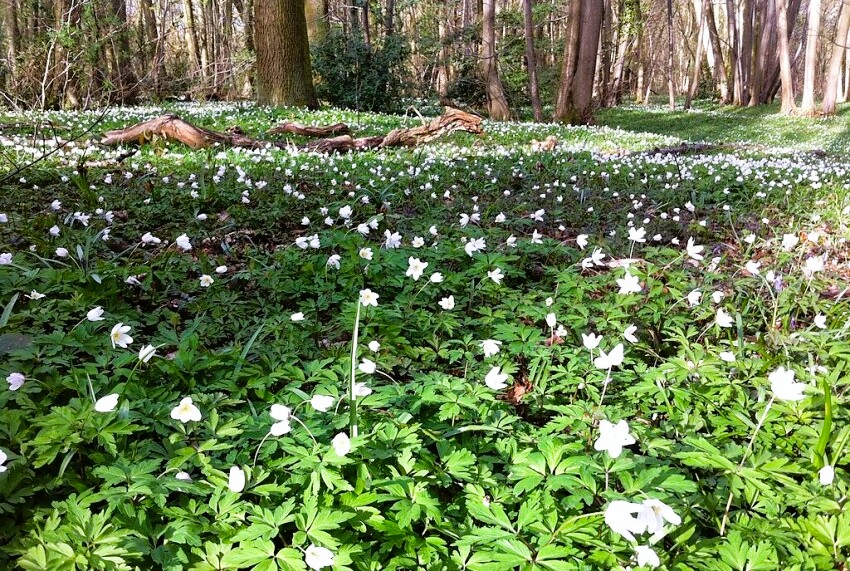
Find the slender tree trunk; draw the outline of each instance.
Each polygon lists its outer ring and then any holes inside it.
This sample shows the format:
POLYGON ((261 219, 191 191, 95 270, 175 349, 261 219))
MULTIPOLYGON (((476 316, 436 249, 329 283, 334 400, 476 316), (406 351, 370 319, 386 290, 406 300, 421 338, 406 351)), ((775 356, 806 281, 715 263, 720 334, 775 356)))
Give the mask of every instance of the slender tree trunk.
POLYGON ((569 0, 568 29, 564 45, 564 55, 561 70, 561 77, 556 100, 554 119, 561 122, 568 122, 572 86, 578 58, 582 7, 581 0, 569 0))
POLYGON ((199 8, 195 14, 197 26, 196 31, 196 37, 198 41, 198 48, 200 56, 201 87, 203 92, 206 93, 208 86, 208 80, 210 72, 210 61, 208 45, 208 34, 206 9, 204 4, 210 0, 199 0, 199 8))
POLYGON ((153 11, 151 0, 140 0, 139 5, 142 32, 140 40, 144 43, 143 52, 147 53, 148 61, 145 63, 150 66, 150 74, 154 95, 158 97, 161 92, 160 81, 165 74, 164 65, 164 58, 161 57, 160 46, 161 46, 156 16, 153 11))
POLYGON ((464 39, 463 44, 463 53, 465 61, 467 61, 472 57, 473 53, 472 44, 467 39, 472 28, 474 19, 473 14, 472 0, 463 0, 461 19, 461 26, 464 39))
POLYGON ((709 2, 708 9, 705 14, 707 27, 713 55, 715 63, 714 77, 719 89, 721 100, 725 103, 730 102, 729 85, 729 77, 727 73, 726 67, 714 13, 713 2, 709 2))
POLYGON ((644 102, 643 98, 646 67, 646 57, 644 47, 645 37, 646 39, 645 26, 642 17, 640 0, 636 0, 635 5, 635 20, 638 26, 634 58, 638 68, 636 76, 636 84, 634 98, 636 103, 640 104, 644 102))
POLYGON ((223 70, 225 74, 226 80, 227 97, 231 98, 235 93, 234 75, 232 55, 233 45, 233 4, 232 0, 224 0, 223 29, 221 44, 221 54, 223 70))
POLYGON ((782 95, 781 110, 782 114, 794 114, 797 110, 794 95, 793 82, 791 66, 788 29, 788 9, 787 0, 775 0, 776 4, 777 20, 777 27, 779 51, 781 84, 782 95))
POLYGON ((850 30, 850 0, 842 0, 842 4, 840 9, 840 13, 824 88, 824 95, 822 105, 822 113, 825 115, 833 115, 836 111, 836 102, 838 86, 843 58, 847 49, 848 41, 848 33, 850 30))
POLYGON ((759 0, 758 12, 761 26, 754 65, 751 84, 751 95, 749 105, 754 106, 765 102, 764 92, 770 68, 776 55, 775 45, 776 37, 775 30, 776 22, 774 0, 759 0))
POLYGON ((113 78, 114 88, 117 88, 117 100, 122 104, 132 103, 135 98, 136 85, 137 81, 132 66, 131 54, 128 33, 127 10, 125 0, 111 0, 112 16, 118 27, 115 34, 116 38, 110 45, 113 51, 116 68, 116 77, 113 78))
MULTIPOLYGON (((779 90, 781 86, 781 65, 780 58, 776 55, 782 52, 778 44, 780 34, 777 30, 779 19, 777 15, 773 28, 774 32, 771 45, 771 50, 768 54, 772 59, 765 75, 762 93, 760 99, 762 103, 768 103, 772 101, 779 90)), ((796 21, 796 17, 801 5, 801 0, 785 0, 786 10, 787 17, 785 21, 787 26, 787 36, 790 41, 796 21)), ((767 3, 773 5, 775 13, 776 6, 774 0, 767 0, 767 3)), ((789 61, 790 59, 790 45, 789 47, 789 61)))
POLYGON ((726 12, 730 51, 731 82, 733 90, 732 95, 732 103, 735 105, 743 105, 742 63, 740 56, 739 41, 737 19, 737 4, 735 0, 726 0, 726 12))
POLYGON ((675 45, 674 41, 673 24, 673 7, 672 0, 667 0, 667 27, 668 41, 667 78, 669 105, 671 110, 675 110, 675 95, 674 72, 675 45))
POLYGON ((318 102, 313 85, 306 22, 304 14, 304 0, 257 0, 255 6, 255 18, 264 25, 255 27, 255 36, 257 80, 256 84, 257 102, 261 105, 318 107, 318 102))
POLYGON ((844 69, 843 78, 839 85, 839 94, 837 100, 840 103, 847 102, 850 97, 850 40, 845 44, 848 46, 845 50, 844 59, 844 69))
POLYGON ((395 31, 395 0, 387 0, 386 4, 384 20, 385 37, 390 37, 394 35, 395 31))
POLYGON ((707 40, 707 31, 705 21, 707 12, 710 8, 710 0, 702 0, 702 4, 698 19, 698 23, 697 44, 695 56, 695 61, 691 79, 685 101, 684 107, 685 111, 691 108, 691 104, 697 92, 699 84, 700 72, 702 65, 703 50, 704 44, 707 40))
POLYGON ((222 76, 220 50, 220 15, 218 7, 218 0, 207 0, 201 4, 205 12, 205 34, 207 41, 212 83, 212 93, 215 98, 220 98, 221 82, 222 76))
POLYGON ((370 21, 369 0, 360 0, 360 12, 361 16, 364 41, 367 47, 371 49, 371 32, 370 21))
POLYGON ((183 14, 186 31, 185 35, 188 49, 196 71, 199 77, 202 77, 202 71, 201 56, 195 18, 194 8, 192 0, 183 0, 183 14))
POLYGON ((242 15, 242 19, 245 30, 245 47, 248 52, 253 55, 255 53, 254 30, 254 0, 244 0, 242 15))
POLYGON ((533 5, 533 0, 523 0, 523 8, 525 35, 525 51, 529 80, 529 91, 534 119, 537 123, 542 121, 542 107, 539 94, 539 87, 537 73, 537 60, 535 51, 534 40, 533 5))
POLYGON ((20 35, 17 21, 18 17, 18 13, 16 0, 0 0, 0 19, 5 29, 3 36, 5 41, 4 50, 4 55, 7 62, 8 71, 7 84, 7 89, 13 85, 17 71, 17 60, 20 42, 20 35))
POLYGON ((510 112, 501 81, 499 76, 495 45, 495 0, 484 0, 482 16, 482 42, 481 71, 485 85, 489 117, 493 120, 503 121, 510 119, 510 112))
POLYGON ((609 95, 608 90, 610 85, 613 37, 613 13, 612 0, 603 0, 603 20, 601 34, 600 48, 597 53, 597 57, 595 91, 598 95, 600 102, 604 105, 608 100, 609 95))
POLYGON ((605 104, 611 106, 621 103, 622 95, 625 65, 628 50, 631 39, 630 31, 632 24, 624 22, 625 18, 625 0, 620 0, 618 6, 617 39, 617 52, 614 66, 612 82, 609 90, 609 101, 605 104))
POLYGON ((810 0, 808 11, 804 80, 802 104, 800 110, 802 114, 811 115, 815 114, 815 103, 814 99, 816 67, 817 67, 817 54, 820 30, 821 10, 821 0, 810 0))
POLYGON ((755 3, 754 0, 745 0, 742 11, 743 15, 743 20, 741 24, 741 47, 740 51, 741 67, 740 65, 742 90, 741 105, 745 105, 749 102, 751 90, 754 34, 755 3))
POLYGON ((440 97, 448 97, 449 85, 451 80, 450 73, 450 54, 447 27, 447 6, 440 6, 441 16, 438 22, 438 37, 440 44, 439 54, 437 64, 436 74, 437 92, 440 97))
MULTIPOLYGON (((61 41, 55 42, 54 58, 55 72, 51 74, 51 82, 57 95, 57 103, 64 108, 75 109, 80 107, 80 100, 76 74, 72 70, 71 56, 61 41)), ((53 6, 55 30, 64 30, 64 34, 77 35, 79 28, 81 7, 78 0, 54 0, 53 6)))

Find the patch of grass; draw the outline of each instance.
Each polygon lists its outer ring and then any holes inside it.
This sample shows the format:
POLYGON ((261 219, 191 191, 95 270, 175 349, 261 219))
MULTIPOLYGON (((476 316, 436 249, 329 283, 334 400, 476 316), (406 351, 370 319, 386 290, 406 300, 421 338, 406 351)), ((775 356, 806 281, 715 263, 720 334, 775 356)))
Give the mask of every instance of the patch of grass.
POLYGON ((751 144, 761 146, 765 152, 820 149, 833 153, 846 155, 850 148, 850 104, 841 105, 837 116, 826 118, 791 117, 780 115, 778 105, 769 105, 750 108, 728 107, 700 102, 693 110, 686 112, 679 110, 672 112, 664 106, 645 107, 639 106, 624 106, 600 110, 596 115, 599 124, 634 132, 659 134, 693 142, 703 141, 712 143, 751 144))

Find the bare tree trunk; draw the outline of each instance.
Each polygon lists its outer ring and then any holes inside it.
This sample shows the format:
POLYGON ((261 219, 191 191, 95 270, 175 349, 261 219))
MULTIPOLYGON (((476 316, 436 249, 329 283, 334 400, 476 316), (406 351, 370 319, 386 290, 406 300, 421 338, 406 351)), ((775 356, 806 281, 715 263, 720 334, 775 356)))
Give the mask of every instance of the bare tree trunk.
POLYGON ((495 45, 495 0, 484 0, 482 16, 482 40, 481 71, 485 84, 489 117, 493 120, 501 121, 510 119, 510 112, 499 75, 495 45))
POLYGON ((815 112, 814 94, 815 90, 815 78, 817 63, 817 57, 818 43, 820 31, 821 9, 821 0, 810 0, 808 11, 808 18, 806 44, 803 95, 801 109, 801 113, 807 115, 813 115, 815 112))
POLYGON ((697 92, 702 62, 704 44, 707 40, 707 31, 705 23, 706 14, 710 7, 710 0, 702 0, 702 7, 698 18, 697 46, 695 56, 695 61, 691 79, 683 108, 687 110, 691 108, 691 103, 697 92))
POLYGON ((611 86, 609 90, 609 99, 605 104, 611 106, 621 103, 622 98, 622 94, 625 65, 628 50, 631 39, 630 34, 626 30, 631 30, 631 23, 625 23, 625 4, 624 0, 620 0, 618 6, 617 37, 617 52, 615 61, 611 86))
POLYGON ((223 29, 221 43, 221 55, 223 70, 226 76, 226 81, 227 97, 230 98, 235 95, 234 75, 232 53, 233 47, 233 0, 224 0, 223 29))
POLYGON ((206 93, 208 86, 208 79, 210 72, 210 61, 208 45, 208 35, 206 11, 204 3, 210 0, 199 0, 200 4, 199 8, 195 15, 197 24, 196 32, 197 44, 200 56, 200 68, 202 81, 201 86, 202 91, 206 93))
POLYGON ((255 5, 256 17, 264 25, 255 27, 255 42, 257 53, 257 101, 259 105, 294 106, 305 106, 311 108, 318 108, 318 102, 313 86, 306 22, 304 14, 304 0, 257 0, 255 5))
POLYGON ((537 61, 534 44, 533 5, 533 0, 523 0, 523 8, 525 35, 525 50, 529 79, 529 90, 534 119, 537 123, 542 121, 542 107, 539 94, 539 87, 537 73, 537 61))
POLYGON ((162 40, 151 0, 140 0, 139 5, 141 21, 143 30, 142 35, 142 39, 148 49, 149 63, 154 95, 158 97, 161 93, 161 81, 165 74, 165 61, 162 46, 162 40))
MULTIPOLYGON (((57 95, 57 102, 61 107, 74 109, 80 107, 77 79, 71 69, 72 65, 71 55, 61 41, 56 41, 53 62, 55 71, 49 75, 54 91, 57 95)), ((54 25, 56 30, 62 30, 64 34, 74 35, 79 30, 80 10, 79 0, 54 0, 53 4, 54 16, 54 25)))
POLYGON ((667 0, 667 22, 668 44, 667 79, 669 106, 671 110, 675 110, 675 95, 674 72, 674 65, 675 49, 673 27, 673 9, 672 0, 667 0))
MULTIPOLYGON (((777 30, 779 19, 777 16, 775 22, 772 28, 774 32, 771 45, 771 50, 768 54, 772 59, 765 75, 762 92, 760 98, 761 103, 768 103, 772 101, 779 90, 781 86, 781 65, 780 58, 776 55, 782 51, 778 46, 779 34, 777 30)), ((790 42, 796 20, 797 15, 801 5, 801 0, 785 0, 787 17, 785 21, 787 26, 787 36, 790 42)), ((777 6, 773 0, 766 0, 768 4, 773 6, 774 12, 777 6)), ((790 45, 789 47, 789 61, 790 59, 790 45)))
POLYGON ((741 47, 740 51, 741 67, 741 78, 742 90, 741 105, 745 105, 749 102, 751 89, 754 33, 755 4, 754 0, 744 0, 743 11, 743 20, 741 24, 741 47))
POLYGON ((776 2, 777 22, 777 27, 779 51, 781 84, 782 95, 781 110, 782 114, 791 114, 796 113, 797 109, 794 97, 793 82, 791 66, 788 30, 788 9, 787 0, 773 0, 776 2))
POLYGON ((437 92, 439 96, 444 97, 448 96, 450 81, 450 56, 447 26, 447 9, 444 3, 440 8, 441 14, 438 23, 438 37, 440 44, 439 54, 437 64, 436 74, 437 92))
POLYGON ((244 0, 242 15, 242 19, 245 30, 245 46, 247 51, 252 55, 255 53, 254 30, 254 0, 244 0))
POLYGON ((848 31, 850 31, 850 0, 843 0, 841 5, 839 18, 825 85, 822 106, 822 114, 829 115, 835 114, 838 85, 841 70, 842 58, 844 57, 848 43, 848 31))
POLYGON ((713 2, 709 2, 708 9, 705 14, 708 32, 715 63, 714 78, 719 88, 721 99, 724 103, 730 102, 729 91, 729 77, 727 73, 719 35, 716 24, 714 13, 713 2))
POLYGON ((569 0, 568 29, 564 47, 564 55, 561 70, 561 77, 556 100, 554 119, 561 122, 567 122, 571 96, 572 85, 578 58, 581 24, 581 0, 569 0))
POLYGON ((385 37, 390 37, 394 35, 395 31, 395 0, 387 0, 386 5, 386 10, 384 19, 385 37))
POLYGON ((186 30, 186 39, 189 52, 199 77, 202 77, 202 63, 195 19, 194 9, 192 0, 183 0, 183 13, 186 30))
POLYGON ((469 33, 473 26, 474 19, 473 14, 472 0, 463 0, 461 19, 461 25, 464 39, 463 46, 463 54, 465 59, 467 60, 473 56, 473 48, 471 42, 468 41, 469 33))
POLYGON ((761 27, 752 77, 751 86, 751 95, 749 105, 754 106, 765 102, 765 84, 768 79, 769 69, 776 55, 775 46, 776 36, 775 31, 776 21, 774 0, 759 0, 758 12, 760 19, 761 27))
POLYGON ((836 100, 840 103, 847 102, 850 97, 850 40, 845 44, 848 46, 845 50, 844 61, 844 68, 843 79, 839 85, 839 94, 836 100))
POLYGON ((321 42, 327 34, 328 30, 328 20, 327 15, 328 9, 327 0, 305 0, 305 16, 307 25, 309 42, 315 43, 321 42))
POLYGON ((117 82, 114 87, 118 90, 118 101, 122 104, 129 104, 135 100, 137 88, 137 79, 133 70, 128 33, 127 8, 125 0, 111 0, 112 16, 118 27, 115 40, 111 44, 117 68, 117 82))
POLYGON ((4 49, 9 73, 7 80, 7 89, 11 91, 10 87, 14 84, 15 79, 20 40, 20 35, 17 21, 18 15, 16 0, 0 0, 0 19, 5 29, 4 37, 5 43, 4 49))
POLYGON ((598 49, 604 12, 604 5, 603 0, 584 0, 580 9, 580 18, 578 38, 578 47, 572 80, 567 92, 565 116, 555 118, 573 124, 589 124, 593 122, 593 110, 592 101, 598 49))
POLYGON ((642 17, 640 0, 635 1, 636 20, 639 26, 636 42, 635 53, 634 55, 638 68, 636 76, 635 102, 639 104, 643 102, 643 98, 645 77, 645 58, 644 43, 646 36, 642 17))
POLYGON ((737 21, 737 4, 735 0, 726 0, 726 12, 730 51, 731 82, 733 87, 732 102, 735 105, 743 105, 742 63, 740 56, 739 41, 737 21))
POLYGON ((204 0, 202 3, 202 10, 204 11, 205 33, 210 69, 210 73, 212 81, 212 95, 216 98, 220 98, 221 82, 222 75, 221 70, 220 45, 220 16, 218 8, 218 0, 204 0))
POLYGON ((609 96, 608 91, 610 85, 611 69, 611 55, 613 40, 613 15, 612 0, 603 0, 603 20, 601 34, 600 48, 597 53, 597 69, 595 85, 595 93, 597 93, 600 101, 603 105, 607 102, 609 96))
POLYGON ((360 4, 361 16, 361 21, 363 32, 364 41, 367 47, 371 49, 372 42, 371 39, 370 14, 369 9, 369 4, 368 0, 361 0, 360 4))

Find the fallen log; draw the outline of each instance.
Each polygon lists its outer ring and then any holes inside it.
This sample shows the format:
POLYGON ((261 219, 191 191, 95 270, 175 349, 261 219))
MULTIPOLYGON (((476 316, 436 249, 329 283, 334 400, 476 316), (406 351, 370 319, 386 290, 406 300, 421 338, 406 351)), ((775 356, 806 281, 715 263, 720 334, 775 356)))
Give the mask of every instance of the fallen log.
POLYGON ((101 140, 103 145, 113 145, 130 143, 143 144, 158 137, 178 141, 194 149, 206 148, 217 143, 229 146, 248 148, 258 148, 264 146, 263 142, 250 138, 235 129, 231 132, 223 133, 214 131, 193 125, 174 115, 165 115, 119 130, 107 131, 101 140))
MULTIPOLYGON (((395 129, 383 136, 355 138, 348 134, 312 141, 300 147, 307 150, 325 153, 359 151, 380 148, 421 145, 454 132, 463 131, 478 135, 483 134, 480 117, 457 109, 447 108, 442 115, 421 126, 410 128, 395 129)), ((269 144, 279 147, 288 147, 289 143, 278 141, 264 141, 251 138, 237 128, 232 128, 225 132, 219 132, 195 126, 174 115, 166 115, 122 129, 106 132, 101 140, 103 145, 112 145, 132 143, 142 144, 158 137, 180 142, 194 149, 206 148, 216 144, 247 148, 262 148, 269 144)))
POLYGON ((427 124, 418 127, 393 130, 384 137, 381 147, 413 146, 429 142, 435 139, 455 132, 462 131, 480 135, 484 133, 481 127, 481 117, 453 108, 446 108, 443 114, 427 124))
POLYGON ((321 137, 325 138, 349 134, 350 130, 349 126, 343 123, 339 123, 323 126, 308 126, 293 122, 287 121, 269 129, 266 134, 291 134, 310 137, 321 137))
POLYGON ((306 144, 303 149, 323 153, 359 151, 379 148, 383 142, 385 137, 381 136, 358 138, 354 138, 348 134, 335 137, 312 141, 306 144))
POLYGON ((347 135, 310 142, 304 148, 326 153, 331 152, 344 152, 394 147, 413 146, 424 144, 451 133, 462 131, 478 135, 483 134, 480 117, 457 109, 446 108, 444 114, 419 127, 395 129, 384 136, 361 138, 353 138, 347 135))

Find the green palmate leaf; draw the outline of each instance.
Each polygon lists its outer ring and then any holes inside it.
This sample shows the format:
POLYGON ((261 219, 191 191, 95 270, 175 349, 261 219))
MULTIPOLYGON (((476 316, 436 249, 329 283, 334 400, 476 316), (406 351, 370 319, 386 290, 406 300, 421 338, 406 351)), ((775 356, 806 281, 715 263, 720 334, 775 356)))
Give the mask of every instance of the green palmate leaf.
POLYGON ((242 569, 275 559, 275 548, 273 542, 266 540, 256 540, 252 541, 242 542, 224 555, 221 559, 221 565, 227 568, 242 569))
POLYGON ((489 503, 489 505, 482 501, 477 499, 468 499, 466 505, 467 509, 472 517, 486 524, 494 525, 512 533, 516 533, 516 529, 501 505, 494 503, 489 503))
POLYGON ((290 548, 284 548, 277 552, 275 556, 275 559, 281 571, 302 571, 308 568, 304 562, 302 553, 296 549, 290 548))

